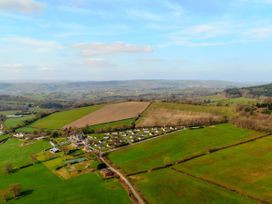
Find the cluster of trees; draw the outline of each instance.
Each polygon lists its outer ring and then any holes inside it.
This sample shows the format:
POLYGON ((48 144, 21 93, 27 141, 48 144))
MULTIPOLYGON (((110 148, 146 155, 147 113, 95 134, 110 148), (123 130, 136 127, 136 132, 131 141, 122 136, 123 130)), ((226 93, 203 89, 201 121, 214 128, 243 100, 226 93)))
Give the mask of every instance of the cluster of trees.
POLYGON ((270 98, 266 99, 262 102, 255 105, 241 105, 237 107, 237 111, 240 115, 238 116, 231 121, 236 125, 240 127, 257 130, 259 131, 272 132, 272 99, 270 98))
POLYGON ((251 129, 259 131, 272 132, 272 116, 270 115, 262 115, 258 114, 260 115, 242 116, 238 117, 234 119, 233 120, 232 122, 236 125, 240 127, 245 128, 251 129))
POLYGON ((14 199, 15 199, 22 195, 22 188, 20 184, 12 184, 8 189, 8 190, 2 192, 1 195, 2 201, 4 202, 8 201, 8 200, 13 198, 14 199), (10 195, 12 195, 12 198, 11 197, 10 195))

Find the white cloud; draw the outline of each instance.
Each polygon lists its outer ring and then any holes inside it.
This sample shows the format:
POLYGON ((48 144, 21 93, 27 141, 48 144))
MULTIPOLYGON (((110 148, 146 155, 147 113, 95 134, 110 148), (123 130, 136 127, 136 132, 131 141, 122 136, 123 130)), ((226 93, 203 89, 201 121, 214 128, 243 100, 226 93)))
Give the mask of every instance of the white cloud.
POLYGON ((32 48, 34 51, 39 52, 45 52, 59 49, 63 47, 63 46, 57 43, 57 42, 45 40, 41 40, 28 37, 9 37, 2 39, 6 42, 14 44, 20 46, 25 46, 28 48, 32 48))
POLYGON ((25 66, 25 65, 18 63, 7 63, 5 64, 0 64, 0 70, 5 71, 16 72, 20 72, 25 66))
POLYGON ((25 13, 31 13, 35 11, 38 11, 44 8, 45 6, 46 5, 35 0, 1 0, 0 3, 0 11, 13 11, 25 13))
POLYGON ((225 23, 210 23, 208 24, 202 24, 196 25, 182 29, 172 33, 168 34, 168 39, 169 37, 170 42, 165 44, 159 45, 159 47, 167 47, 173 45, 185 46, 194 47, 201 46, 199 47, 208 46, 220 46, 225 45, 230 43, 225 40, 223 41, 219 41, 220 38, 226 36, 230 34, 232 34, 232 29, 225 23))
POLYGON ((87 56, 102 55, 113 54, 132 53, 143 53, 152 52, 153 50, 154 49, 149 46, 143 45, 137 45, 129 44, 121 42, 116 42, 118 43, 79 43, 74 45, 74 47, 81 50, 82 54, 82 55, 87 56))
POLYGON ((245 33, 246 39, 246 41, 251 41, 253 40, 258 41, 262 41, 266 40, 270 37, 272 36, 272 27, 265 27, 261 28, 255 28, 250 30, 245 33))

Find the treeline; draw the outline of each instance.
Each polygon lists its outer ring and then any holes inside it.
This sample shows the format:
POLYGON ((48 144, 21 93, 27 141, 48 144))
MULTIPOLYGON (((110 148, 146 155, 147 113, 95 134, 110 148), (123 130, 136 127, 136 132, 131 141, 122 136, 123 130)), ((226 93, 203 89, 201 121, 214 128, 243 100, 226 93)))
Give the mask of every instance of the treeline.
POLYGON ((251 129, 259 131, 272 132, 272 99, 270 98, 266 99, 262 102, 260 102, 255 105, 241 105, 237 107, 237 111, 240 115, 238 116, 232 120, 233 123, 239 127, 251 129))

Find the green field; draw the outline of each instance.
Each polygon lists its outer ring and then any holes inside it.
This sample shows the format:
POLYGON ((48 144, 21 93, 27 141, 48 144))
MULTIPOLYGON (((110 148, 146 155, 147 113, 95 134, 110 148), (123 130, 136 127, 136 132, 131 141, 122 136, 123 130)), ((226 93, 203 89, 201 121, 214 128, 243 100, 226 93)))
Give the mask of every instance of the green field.
MULTIPOLYGON (((10 139, 5 143, 0 145, 0 168, 6 163, 10 163, 14 166, 20 166, 25 165, 31 162, 31 155, 39 152, 50 147, 49 143, 44 141, 40 141, 34 142, 34 144, 23 146, 21 146, 22 142, 16 139, 10 139)), ((0 169, 0 173, 3 170, 1 169, 0 169)))
POLYGON ((245 203, 250 204, 255 202, 245 197, 240 196, 240 195, 208 183, 187 176, 177 172, 171 169, 164 169, 140 175, 130 177, 133 182, 144 197, 150 204, 180 203, 185 204, 190 204, 194 203, 203 204, 240 204, 245 203))
POLYGON ((24 121, 33 119, 34 117, 35 119, 35 115, 28 115, 30 116, 26 116, 18 118, 11 118, 7 119, 4 123, 5 127, 9 129, 9 128, 13 128, 23 124, 24 121))
POLYGON ((272 137, 261 139, 256 141, 218 152, 178 165, 177 168, 187 172, 191 172, 191 173, 237 189, 259 198, 264 199, 271 203, 272 201, 272 193, 271 195, 272 184, 272 137))
POLYGON ((118 121, 107 123, 96 125, 95 125, 88 127, 89 132, 90 131, 99 132, 104 130, 106 132, 113 129, 117 129, 125 127, 129 127, 128 128, 132 127, 135 121, 135 119, 126 119, 124 120, 118 121))
POLYGON ((15 200, 7 201, 10 203, 26 204, 31 203, 63 203, 67 204, 69 203, 73 204, 88 203, 131 203, 127 193, 118 181, 114 179, 104 181, 98 173, 90 173, 66 180, 61 179, 52 173, 50 171, 44 164, 39 164, 4 175, 2 169, 2 165, 6 163, 10 163, 14 166, 19 166, 31 163, 30 156, 50 147, 49 143, 44 141, 39 141, 25 146, 21 146, 22 142, 15 139, 10 139, 5 143, 0 145, 0 193, 7 191, 12 184, 20 184, 22 187, 22 196, 15 200))
POLYGON ((95 173, 86 174, 67 180, 62 180, 50 172, 42 163, 19 171, 15 173, 0 177, 0 189, 4 190, 8 188, 11 184, 18 183, 22 186, 24 196, 16 200, 9 201, 8 203, 24 204, 35 203, 46 204, 50 203, 67 204, 96 203, 111 203, 113 204, 118 203, 122 204, 131 203, 127 194, 127 193, 118 182, 119 181, 113 179, 105 181, 100 178, 100 176, 95 173))
POLYGON ((245 129, 238 128, 230 124, 224 124, 197 130, 187 130, 175 132, 163 137, 156 138, 147 142, 127 147, 109 154, 108 157, 112 162, 115 165, 121 168, 126 173, 131 173, 154 168, 178 161, 182 159, 190 157, 199 153, 207 152, 213 148, 228 145, 243 140, 262 135, 262 133, 245 129))
POLYGON ((55 129, 59 129, 68 124, 88 114, 97 110, 103 106, 101 105, 95 105, 97 106, 92 106, 80 108, 59 112, 49 115, 49 116, 39 120, 35 122, 31 125, 31 127, 36 128, 49 129, 53 130, 55 129))
POLYGON ((36 131, 39 131, 41 129, 25 126, 27 127, 21 127, 23 128, 16 129, 16 132, 28 133, 32 133, 36 131))

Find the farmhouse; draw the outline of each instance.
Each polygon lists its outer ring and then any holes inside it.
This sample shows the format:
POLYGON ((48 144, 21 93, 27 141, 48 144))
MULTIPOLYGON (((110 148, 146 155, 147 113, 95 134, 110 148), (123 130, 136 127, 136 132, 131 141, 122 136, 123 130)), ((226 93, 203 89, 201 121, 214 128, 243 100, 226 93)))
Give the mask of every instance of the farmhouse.
POLYGON ((104 178, 110 177, 114 176, 114 172, 113 172, 109 169, 107 168, 105 168, 101 170, 101 173, 104 178))

